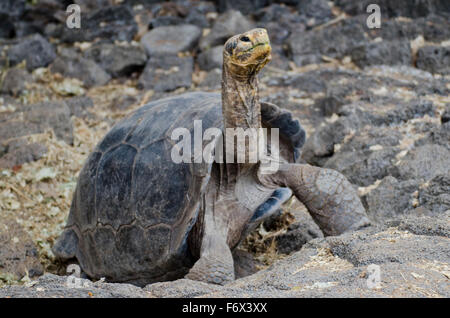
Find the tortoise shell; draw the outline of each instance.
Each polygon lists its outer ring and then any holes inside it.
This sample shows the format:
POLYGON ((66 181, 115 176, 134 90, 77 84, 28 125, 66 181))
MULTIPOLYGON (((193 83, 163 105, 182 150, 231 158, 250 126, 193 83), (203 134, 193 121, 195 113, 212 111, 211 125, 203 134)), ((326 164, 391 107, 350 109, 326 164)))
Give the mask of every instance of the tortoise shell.
MULTIPOLYGON (((187 245, 188 235, 197 218, 203 191, 210 178, 211 164, 203 163, 174 163, 170 155, 175 142, 171 138, 172 131, 179 127, 187 128, 193 136, 194 120, 202 120, 202 130, 212 127, 223 128, 221 95, 213 93, 188 93, 155 101, 143 106, 116 124, 90 154, 79 176, 66 228, 54 248, 55 254, 64 259, 76 257, 84 271, 93 278, 104 278, 141 285, 151 282, 175 279, 183 276, 196 260, 192 255, 187 245)), ((286 160, 295 161, 305 140, 305 134, 299 123, 290 113, 270 104, 262 103, 262 113, 263 125, 267 127, 278 127, 288 154, 286 160)))

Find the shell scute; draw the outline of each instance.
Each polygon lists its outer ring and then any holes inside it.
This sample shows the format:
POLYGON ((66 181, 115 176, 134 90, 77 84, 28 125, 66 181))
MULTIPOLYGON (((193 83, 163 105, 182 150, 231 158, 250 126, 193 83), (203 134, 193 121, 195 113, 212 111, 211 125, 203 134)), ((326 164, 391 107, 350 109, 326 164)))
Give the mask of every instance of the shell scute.
POLYGON ((111 225, 116 229, 122 225, 131 223, 134 219, 133 213, 130 213, 129 206, 130 202, 132 179, 132 168, 137 150, 129 145, 122 144, 106 153, 103 156, 99 162, 95 187, 96 207, 98 222, 111 225))
POLYGON ((136 216, 144 226, 150 226, 161 223, 165 224, 172 225, 181 218, 185 199, 191 183, 191 176, 188 164, 183 163, 179 164, 175 164, 170 157, 169 143, 164 140, 153 143, 142 149, 136 159, 134 170, 132 210, 136 211, 136 216))

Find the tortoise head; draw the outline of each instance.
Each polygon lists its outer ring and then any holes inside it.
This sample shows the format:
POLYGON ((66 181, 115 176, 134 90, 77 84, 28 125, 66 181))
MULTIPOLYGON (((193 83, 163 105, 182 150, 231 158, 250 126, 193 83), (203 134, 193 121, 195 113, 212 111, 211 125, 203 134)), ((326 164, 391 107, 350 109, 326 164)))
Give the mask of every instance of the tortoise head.
POLYGON ((269 38, 266 30, 262 28, 257 28, 241 34, 233 36, 225 42, 223 53, 223 60, 224 66, 233 77, 239 79, 245 79, 256 75, 271 59, 271 48, 269 38))

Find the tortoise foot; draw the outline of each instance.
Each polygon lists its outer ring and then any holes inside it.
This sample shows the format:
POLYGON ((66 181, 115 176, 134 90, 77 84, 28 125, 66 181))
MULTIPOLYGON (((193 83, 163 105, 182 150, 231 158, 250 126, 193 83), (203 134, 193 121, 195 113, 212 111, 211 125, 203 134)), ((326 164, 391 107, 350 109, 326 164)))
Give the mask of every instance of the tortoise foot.
POLYGON ((233 260, 226 260, 215 257, 208 256, 210 257, 201 257, 194 265, 189 272, 184 278, 201 281, 208 283, 223 285, 234 280, 235 279, 234 272, 233 260))

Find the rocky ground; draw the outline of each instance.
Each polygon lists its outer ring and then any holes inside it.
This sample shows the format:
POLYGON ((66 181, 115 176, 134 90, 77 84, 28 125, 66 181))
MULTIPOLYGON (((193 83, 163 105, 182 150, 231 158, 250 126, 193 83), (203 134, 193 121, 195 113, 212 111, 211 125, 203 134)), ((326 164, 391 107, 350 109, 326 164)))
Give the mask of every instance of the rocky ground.
POLYGON ((74 1, 81 6, 81 29, 67 29, 65 9, 72 1, 45 0, 25 1, 0 0, 0 297, 382 297, 450 297, 450 6, 446 0, 420 1, 285 0, 281 1, 142 1, 85 0, 74 1), (307 163, 339 170, 355 185, 374 225, 364 230, 335 237, 325 237, 300 202, 290 201, 277 217, 268 221, 249 236, 235 254, 236 270, 239 279, 225 287, 184 280, 154 284, 141 288, 129 285, 81 280, 81 288, 70 288, 65 266, 54 259, 51 247, 64 226, 79 171, 92 148, 117 120, 149 101, 189 91, 220 91, 221 46, 228 37, 254 27, 263 27, 268 30, 273 48, 273 60, 263 71, 260 78, 260 98, 288 109, 299 118, 308 135, 301 157, 307 163), (379 29, 368 29, 366 7, 371 2, 380 4, 382 21, 379 29), (370 284, 374 274, 369 265, 379 265, 381 282, 370 284))

